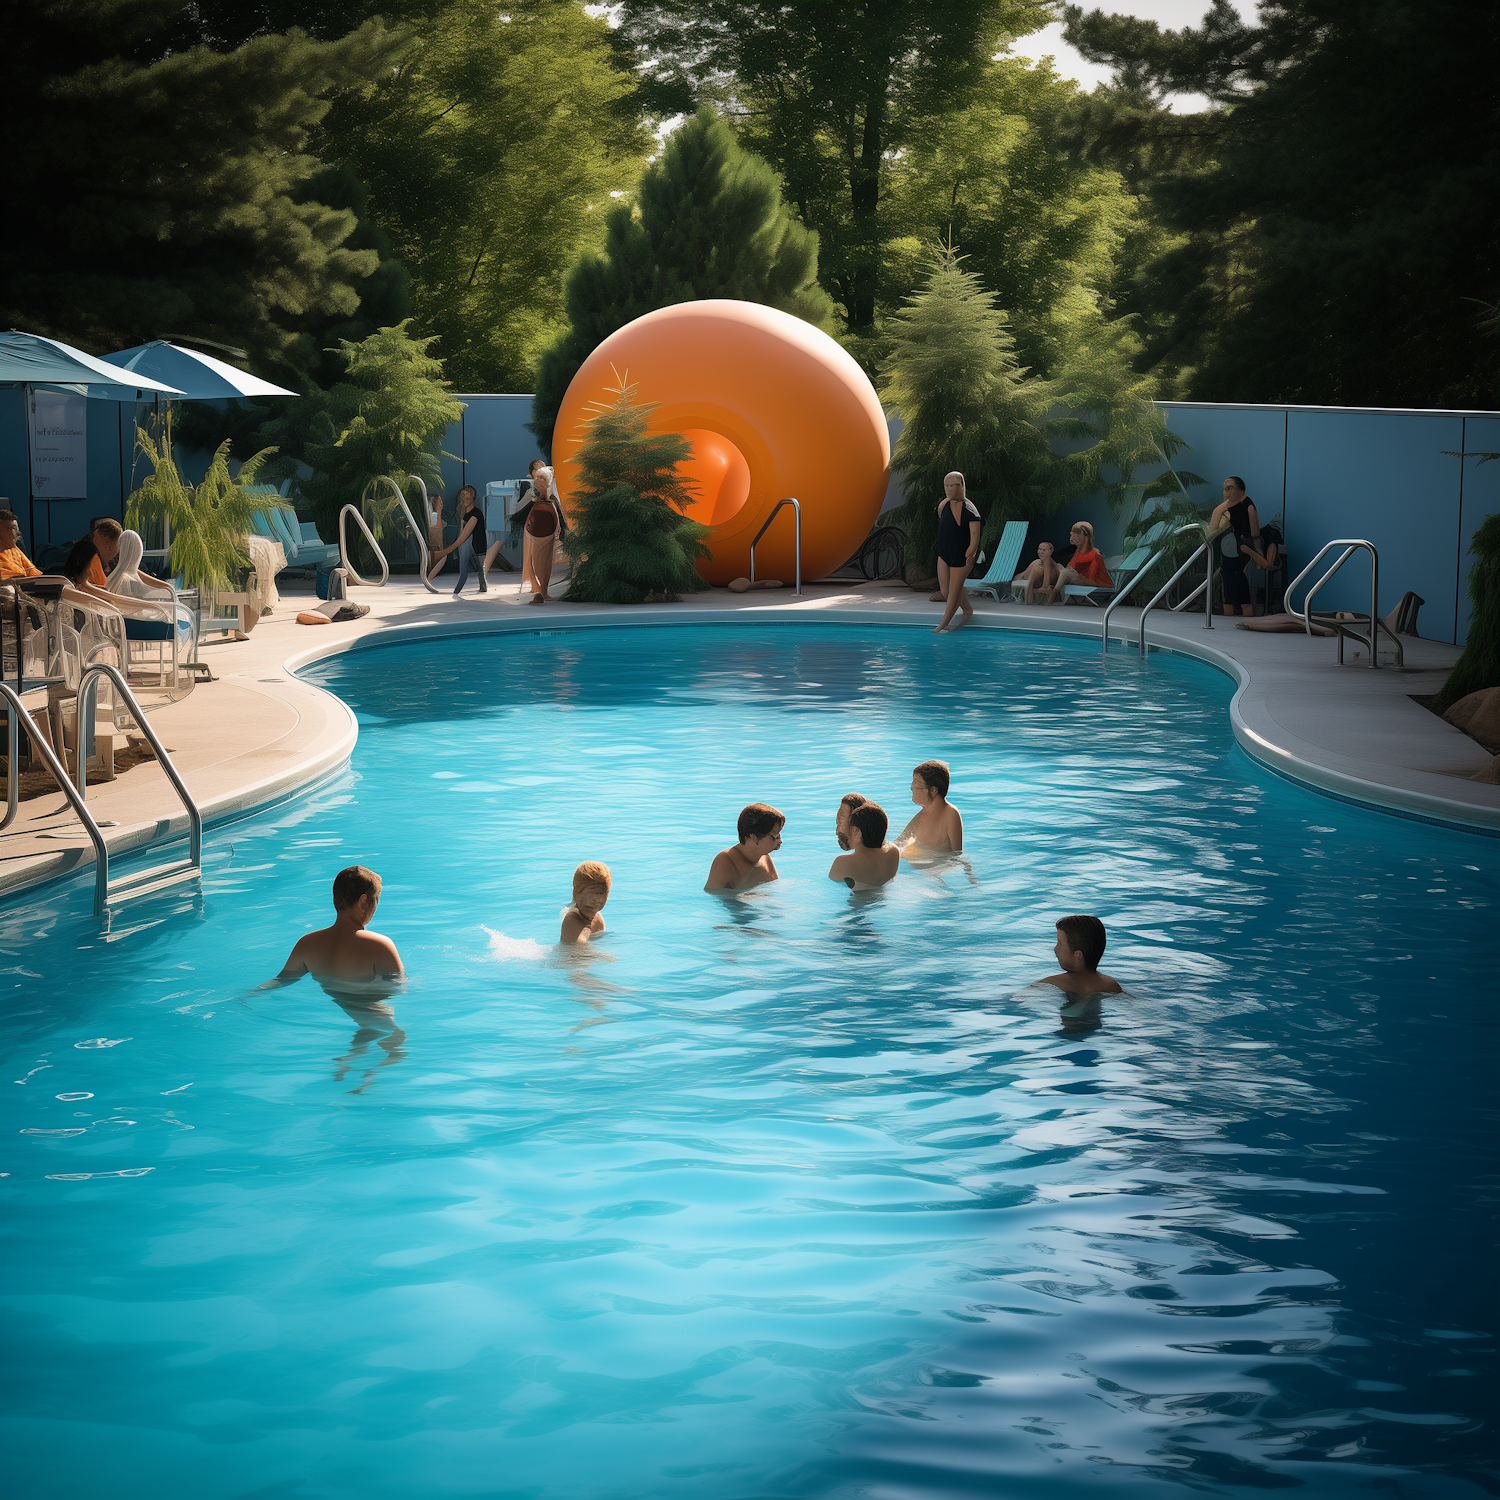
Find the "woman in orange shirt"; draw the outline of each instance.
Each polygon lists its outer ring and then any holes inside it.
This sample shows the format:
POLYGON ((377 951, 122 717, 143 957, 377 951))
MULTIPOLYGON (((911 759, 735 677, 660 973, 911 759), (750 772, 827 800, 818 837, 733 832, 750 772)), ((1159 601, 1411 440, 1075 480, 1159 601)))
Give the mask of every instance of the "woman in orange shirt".
POLYGON ((1048 601, 1053 604, 1061 603, 1063 596, 1062 590, 1067 585, 1113 588, 1113 583, 1102 556, 1094 546, 1093 527, 1086 521, 1074 524, 1069 536, 1076 549, 1067 566, 1062 569, 1048 601))

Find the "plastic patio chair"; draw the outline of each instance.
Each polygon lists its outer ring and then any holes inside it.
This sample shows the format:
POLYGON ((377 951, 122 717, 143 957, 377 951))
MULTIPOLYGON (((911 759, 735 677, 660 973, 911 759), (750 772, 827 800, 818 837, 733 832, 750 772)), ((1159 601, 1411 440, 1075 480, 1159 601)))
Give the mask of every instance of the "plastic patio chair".
POLYGON ((1011 521, 1006 524, 988 571, 982 579, 965 579, 965 588, 976 593, 989 593, 1000 603, 1000 589, 1009 590, 1029 525, 1023 521, 1011 521))

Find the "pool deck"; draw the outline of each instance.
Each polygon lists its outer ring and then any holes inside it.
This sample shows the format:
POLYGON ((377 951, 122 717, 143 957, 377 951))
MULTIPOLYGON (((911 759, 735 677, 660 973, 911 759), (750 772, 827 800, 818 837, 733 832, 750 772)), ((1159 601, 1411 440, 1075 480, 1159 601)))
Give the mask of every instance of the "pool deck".
MULTIPOLYGON (((218 679, 150 717, 210 826, 267 807, 343 769, 358 737, 354 716, 337 697, 298 678, 295 669, 337 652, 396 641, 464 634, 692 621, 706 623, 791 619, 931 629, 940 611, 923 596, 889 584, 816 583, 798 599, 788 590, 735 595, 717 588, 674 605, 627 608, 558 604, 524 605, 512 574, 505 576, 484 596, 427 595, 417 580, 394 578, 384 589, 356 588, 352 597, 372 610, 362 621, 312 628, 294 623, 306 586, 282 580, 283 603, 244 641, 206 644, 201 654, 218 679)), ((1202 614, 1152 613, 1147 643, 1213 663, 1239 683, 1229 713, 1240 746, 1271 769, 1323 792, 1406 816, 1500 836, 1500 786, 1468 780, 1493 760, 1479 745, 1410 699, 1437 691, 1460 651, 1446 644, 1405 637, 1406 670, 1337 665, 1334 640, 1238 631, 1222 616, 1206 631, 1202 614)), ((22 803, 15 824, 0 837, 0 895, 12 894, 93 865, 92 847, 60 792, 22 803)), ((187 816, 159 767, 146 763, 88 791, 94 817, 118 825, 105 830, 111 858, 186 833, 187 816)), ((1028 630, 1099 638, 1102 609, 1001 606, 980 599, 973 629, 1028 630)), ((1137 610, 1122 606, 1111 619, 1111 658, 1121 671, 1140 671, 1137 610)), ((961 651, 965 631, 950 640, 961 651)))

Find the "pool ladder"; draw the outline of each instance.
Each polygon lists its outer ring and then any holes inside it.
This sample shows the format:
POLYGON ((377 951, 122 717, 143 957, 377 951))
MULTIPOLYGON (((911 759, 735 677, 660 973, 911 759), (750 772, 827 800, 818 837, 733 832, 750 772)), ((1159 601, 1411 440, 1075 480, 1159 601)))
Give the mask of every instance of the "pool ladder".
POLYGON ((787 497, 777 503, 751 543, 749 554, 749 581, 755 582, 755 549, 781 510, 789 504, 794 509, 794 555, 795 577, 794 595, 800 596, 802 592, 801 579, 801 544, 802 534, 800 505, 798 499, 787 497))
POLYGON ((1378 613, 1379 562, 1376 547, 1365 539, 1337 539, 1327 543, 1285 590, 1286 607, 1289 612, 1299 615, 1309 636, 1314 622, 1336 633, 1338 641, 1338 663, 1343 666, 1346 641, 1351 640, 1369 650, 1369 668, 1378 668, 1379 633, 1384 632, 1394 647, 1396 668, 1404 668, 1404 651, 1398 636, 1378 613), (1335 613, 1312 614, 1313 599, 1352 556, 1361 549, 1368 551, 1371 559, 1370 609, 1368 617, 1352 616, 1348 621, 1340 620, 1335 613), (1291 596, 1294 591, 1331 550, 1345 549, 1334 563, 1309 589, 1301 612, 1292 609, 1291 596), (1368 627, 1364 634, 1359 627, 1368 627))
MULTIPOLYGON (((34 730, 29 738, 61 788, 93 844, 95 859, 94 913, 107 927, 113 910, 126 901, 141 899, 201 875, 203 817, 119 669, 100 662, 83 670, 77 692, 78 751, 76 785, 52 747, 34 730), (160 864, 110 880, 110 854, 102 831, 86 805, 87 771, 87 726, 93 723, 100 677, 106 678, 120 695, 186 809, 189 820, 189 858, 160 864)), ((0 683, 7 711, 8 739, 7 809, 1 830, 14 820, 18 807, 19 718, 30 718, 13 686, 0 683)))

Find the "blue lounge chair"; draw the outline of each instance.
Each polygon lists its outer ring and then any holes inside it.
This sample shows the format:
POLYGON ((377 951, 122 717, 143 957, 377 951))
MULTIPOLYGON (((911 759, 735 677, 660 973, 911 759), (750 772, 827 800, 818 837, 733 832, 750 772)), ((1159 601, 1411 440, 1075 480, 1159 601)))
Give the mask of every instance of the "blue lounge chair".
MULTIPOLYGON (((322 542, 314 523, 299 521, 293 512, 274 506, 255 513, 253 521, 257 533, 281 543, 289 568, 315 570, 320 564, 333 565, 339 561, 338 546, 322 542)), ((282 498, 271 486, 252 486, 247 488, 247 494, 272 499, 282 498)))
POLYGON ((982 579, 965 579, 965 589, 978 593, 989 593, 1000 603, 1000 589, 1009 591, 1029 525, 1022 521, 1011 521, 1006 524, 988 571, 982 579))

